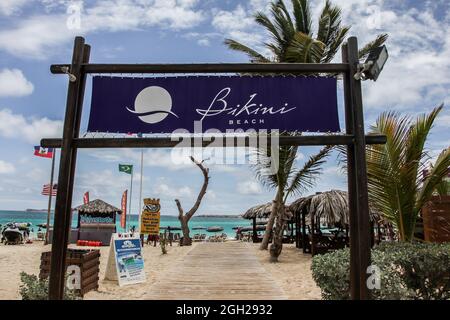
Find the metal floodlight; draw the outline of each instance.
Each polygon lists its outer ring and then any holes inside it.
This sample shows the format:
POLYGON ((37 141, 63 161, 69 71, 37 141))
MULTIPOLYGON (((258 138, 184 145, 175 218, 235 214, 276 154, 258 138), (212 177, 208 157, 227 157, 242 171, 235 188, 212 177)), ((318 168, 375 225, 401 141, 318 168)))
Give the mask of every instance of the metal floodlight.
POLYGON ((378 79, 379 75, 383 69, 384 66, 388 59, 389 55, 386 46, 376 47, 375 49, 371 50, 364 64, 360 66, 360 70, 355 75, 355 79, 360 80, 365 80, 369 79, 375 81, 378 79))

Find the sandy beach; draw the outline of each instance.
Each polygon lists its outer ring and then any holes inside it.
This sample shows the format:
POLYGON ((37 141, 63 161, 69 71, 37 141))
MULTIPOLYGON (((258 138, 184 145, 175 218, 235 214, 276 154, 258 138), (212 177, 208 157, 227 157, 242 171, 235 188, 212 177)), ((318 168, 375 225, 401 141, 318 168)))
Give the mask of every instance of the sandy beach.
MULTIPOLYGON (((121 287, 115 282, 103 280, 108 257, 109 247, 100 247, 101 253, 99 290, 90 292, 83 298, 92 300, 101 299, 146 299, 155 298, 150 293, 158 289, 168 276, 169 272, 175 273, 182 268, 191 251, 202 252, 202 243, 195 243, 191 247, 180 247, 176 244, 168 249, 168 255, 162 255, 159 247, 145 246, 143 250, 147 280, 146 283, 121 287)), ((274 282, 281 288, 282 298, 295 299, 320 299, 320 290, 313 281, 310 270, 311 256, 302 254, 294 245, 285 245, 279 263, 275 264, 269 263, 268 252, 258 250, 258 244, 244 244, 243 248, 250 257, 255 257, 268 279, 274 282)), ((50 250, 50 246, 45 246, 39 242, 31 244, 16 246, 0 246, 0 299, 4 300, 15 299, 20 299, 19 291, 21 271, 34 274, 39 274, 40 257, 41 253, 50 250)), ((208 244, 209 247, 214 246, 218 249, 222 246, 237 245, 232 242, 208 244)))

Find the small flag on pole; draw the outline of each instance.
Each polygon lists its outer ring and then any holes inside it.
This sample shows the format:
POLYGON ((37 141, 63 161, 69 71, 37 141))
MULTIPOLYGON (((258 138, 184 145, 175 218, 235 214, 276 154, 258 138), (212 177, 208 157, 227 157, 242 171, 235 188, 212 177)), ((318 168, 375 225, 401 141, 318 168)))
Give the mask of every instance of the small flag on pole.
POLYGON ((47 158, 51 158, 53 157, 54 149, 52 148, 43 148, 39 146, 35 146, 34 149, 34 155, 37 156, 47 158))
POLYGON ((52 196, 56 196, 57 194, 57 184, 54 184, 52 188, 51 189, 50 184, 45 184, 41 193, 41 194, 45 196, 49 196, 51 191, 52 196))
POLYGON ((129 165, 119 164, 119 172, 123 172, 128 174, 132 174, 133 169, 133 165, 129 165))
POLYGON ((85 204, 89 203, 89 192, 85 192, 83 198, 83 203, 85 204))
POLYGON ((126 223, 127 205, 127 191, 129 190, 125 190, 122 196, 121 205, 121 209, 122 211, 120 223, 122 228, 126 228, 126 223))

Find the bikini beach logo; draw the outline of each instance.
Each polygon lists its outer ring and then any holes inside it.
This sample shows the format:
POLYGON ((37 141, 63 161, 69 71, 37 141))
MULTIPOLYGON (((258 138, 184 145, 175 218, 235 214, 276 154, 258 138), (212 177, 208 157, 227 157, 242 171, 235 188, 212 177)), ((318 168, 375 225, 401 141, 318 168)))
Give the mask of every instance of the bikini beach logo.
POLYGON ((169 92, 165 89, 159 86, 151 86, 143 89, 137 96, 135 100, 134 106, 134 110, 127 107, 126 109, 130 112, 137 115, 141 121, 146 123, 153 124, 158 123, 164 120, 168 115, 172 115, 178 118, 178 115, 171 111, 172 107, 172 98, 169 92))
POLYGON ((127 240, 123 242, 122 247, 123 248, 135 248, 135 246, 131 241, 127 240))

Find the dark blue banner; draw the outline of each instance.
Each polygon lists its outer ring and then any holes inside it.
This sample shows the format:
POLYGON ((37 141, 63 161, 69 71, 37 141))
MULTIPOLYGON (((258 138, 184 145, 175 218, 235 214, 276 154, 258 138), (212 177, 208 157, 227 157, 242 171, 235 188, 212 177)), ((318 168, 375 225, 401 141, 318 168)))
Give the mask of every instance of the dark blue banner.
POLYGON ((196 133, 201 122, 201 131, 216 129, 224 133, 228 130, 236 130, 261 129, 286 131, 335 132, 340 131, 338 118, 336 78, 279 76, 275 77, 260 77, 192 76, 188 77, 147 78, 94 77, 91 107, 88 132, 151 133, 171 133, 179 128, 194 133, 194 122, 197 121, 196 133))

